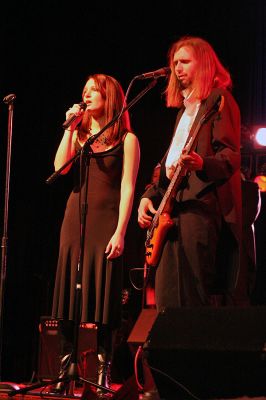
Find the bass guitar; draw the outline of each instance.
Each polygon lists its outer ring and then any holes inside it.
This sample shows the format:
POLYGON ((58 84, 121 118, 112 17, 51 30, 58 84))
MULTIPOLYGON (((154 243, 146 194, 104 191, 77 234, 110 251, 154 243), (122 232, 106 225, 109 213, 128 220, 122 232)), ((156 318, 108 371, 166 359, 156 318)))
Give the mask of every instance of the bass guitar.
MULTIPOLYGON (((151 224, 146 233, 145 250, 145 257, 147 265, 154 267, 158 265, 162 251, 166 234, 173 225, 173 221, 171 218, 171 214, 176 195, 185 176, 186 176, 187 172, 186 168, 177 164, 175 171, 167 189, 153 218, 151 224)), ((212 107, 206 111, 200 119, 193 132, 190 132, 186 143, 184 147, 184 154, 189 154, 195 146, 198 133, 202 125, 214 114, 221 111, 223 107, 224 97, 219 95, 212 107)))

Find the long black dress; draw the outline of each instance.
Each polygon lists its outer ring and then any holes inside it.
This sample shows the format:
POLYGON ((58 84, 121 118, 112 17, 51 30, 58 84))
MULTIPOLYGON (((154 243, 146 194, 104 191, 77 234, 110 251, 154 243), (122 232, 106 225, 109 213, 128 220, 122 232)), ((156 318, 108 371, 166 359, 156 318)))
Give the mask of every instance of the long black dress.
MULTIPOLYGON (((124 150, 123 141, 107 151, 95 153, 90 157, 88 177, 88 193, 87 197, 88 205, 86 220, 86 225, 83 266, 82 271, 81 322, 91 322, 107 324, 112 328, 118 327, 121 319, 121 297, 123 281, 122 257, 106 261, 105 249, 116 228, 119 214, 120 191, 124 150)), ((82 184, 75 187, 69 196, 61 229, 59 253, 53 300, 52 318, 75 320, 74 309, 75 293, 77 269, 80 251, 80 206, 83 202, 84 184, 84 179, 81 179, 82 184)))

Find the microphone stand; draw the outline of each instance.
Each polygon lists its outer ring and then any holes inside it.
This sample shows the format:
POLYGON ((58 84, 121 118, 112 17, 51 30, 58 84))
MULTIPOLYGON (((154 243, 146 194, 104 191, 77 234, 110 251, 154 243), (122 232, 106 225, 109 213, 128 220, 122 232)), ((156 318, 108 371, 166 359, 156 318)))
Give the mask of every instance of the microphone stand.
POLYGON ((1 381, 2 365, 2 359, 3 325, 3 310, 4 302, 5 282, 6 276, 7 254, 7 250, 8 238, 7 234, 8 228, 8 213, 9 197, 10 175, 11 153, 12 138, 13 124, 13 119, 14 101, 16 97, 14 94, 10 94, 3 99, 4 103, 8 104, 8 135, 7 150, 6 169, 5 192, 4 215, 4 223, 2 240, 1 245, 2 250, 1 263, 1 270, 0 293, 0 338, 1 336, 0 345, 0 379, 1 381))
MULTIPOLYGON (((108 389, 89 380, 78 376, 78 359, 77 354, 80 317, 80 311, 82 288, 82 274, 83 266, 84 248, 85 230, 86 224, 87 202, 88 178, 89 165, 93 152, 91 148, 91 144, 108 128, 116 122, 126 110, 130 108, 147 92, 156 85, 157 79, 153 79, 147 87, 142 90, 127 106, 108 123, 96 134, 88 138, 83 147, 69 160, 58 170, 53 173, 46 181, 47 184, 51 184, 59 175, 63 169, 79 157, 81 158, 84 153, 87 157, 85 171, 85 179, 84 202, 81 208, 81 234, 79 258, 77 268, 77 272, 75 292, 74 319, 74 330, 73 351, 71 357, 71 363, 66 377, 60 378, 49 382, 49 385, 58 383, 59 382, 73 382, 78 380, 89 384, 94 387, 99 388, 105 391, 113 394, 118 393, 111 389, 108 389)), ((30 390, 36 389, 42 387, 47 386, 47 382, 41 382, 16 390, 9 391, 9 396, 13 396, 17 394, 22 394, 26 393, 30 390)), ((71 395, 74 395, 73 390, 73 385, 71 385, 71 395)))

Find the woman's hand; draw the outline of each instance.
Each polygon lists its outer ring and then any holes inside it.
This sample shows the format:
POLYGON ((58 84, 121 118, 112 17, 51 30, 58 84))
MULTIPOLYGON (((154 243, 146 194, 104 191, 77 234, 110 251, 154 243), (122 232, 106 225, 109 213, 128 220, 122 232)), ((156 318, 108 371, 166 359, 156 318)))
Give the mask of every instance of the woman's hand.
POLYGON ((124 250, 124 236, 119 234, 115 233, 110 240, 106 248, 105 253, 105 254, 109 254, 107 256, 108 261, 110 259, 118 258, 117 257, 121 256, 124 250))
POLYGON ((66 119, 67 119, 73 115, 76 115, 76 117, 69 127, 68 130, 74 131, 81 120, 84 113, 84 108, 82 108, 81 104, 75 104, 67 110, 66 115, 66 119))
POLYGON ((142 198, 139 205, 138 212, 138 222, 141 228, 146 228, 150 226, 152 220, 152 216, 147 213, 149 212, 155 215, 156 211, 153 206, 153 204, 151 200, 147 198, 142 198))

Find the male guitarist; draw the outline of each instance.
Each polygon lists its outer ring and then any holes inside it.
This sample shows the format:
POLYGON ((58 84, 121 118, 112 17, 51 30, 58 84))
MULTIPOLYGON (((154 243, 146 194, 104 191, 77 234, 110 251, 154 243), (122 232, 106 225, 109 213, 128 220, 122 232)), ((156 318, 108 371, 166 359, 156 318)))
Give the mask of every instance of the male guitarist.
POLYGON ((146 244, 146 260, 149 268, 156 268, 155 287, 156 305, 158 312, 166 308, 204 306, 231 304, 239 270, 241 235, 241 206, 240 151, 240 115, 239 108, 231 93, 232 84, 230 74, 221 63, 211 45, 200 37, 184 37, 172 44, 169 53, 169 66, 171 70, 166 91, 166 106, 179 108, 172 140, 168 150, 161 161, 158 176, 142 196, 138 211, 138 222, 141 228, 148 228, 146 244))

